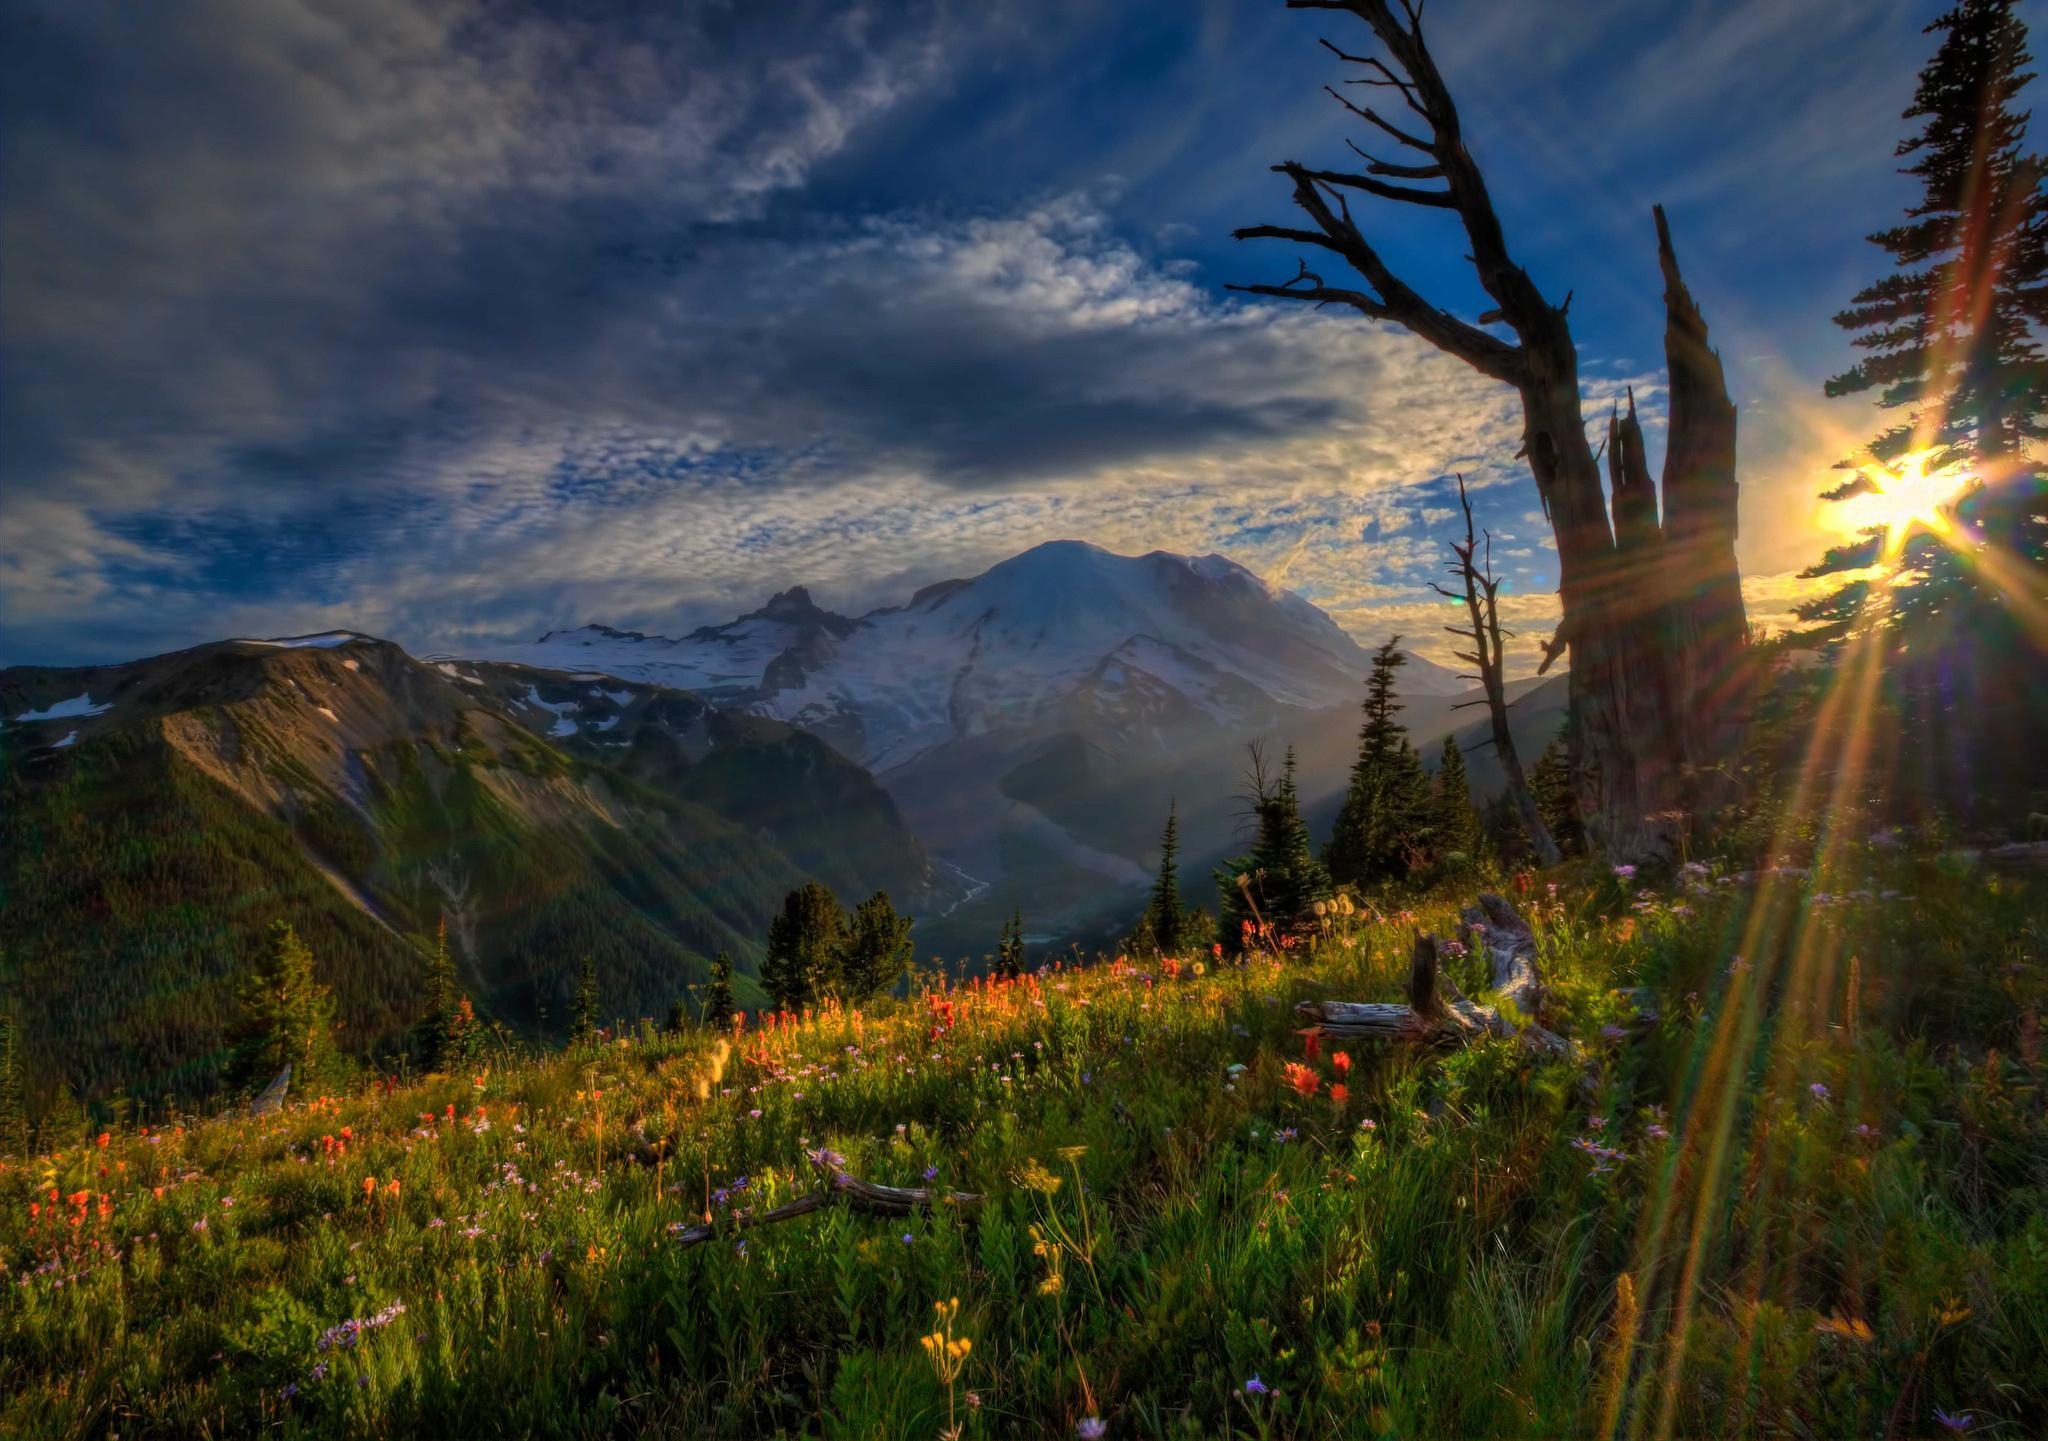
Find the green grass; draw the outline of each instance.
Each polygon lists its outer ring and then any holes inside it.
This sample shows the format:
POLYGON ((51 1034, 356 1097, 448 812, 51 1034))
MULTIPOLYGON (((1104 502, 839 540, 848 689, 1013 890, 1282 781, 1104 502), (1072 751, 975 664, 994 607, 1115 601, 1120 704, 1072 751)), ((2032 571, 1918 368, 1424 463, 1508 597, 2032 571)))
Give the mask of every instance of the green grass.
MULTIPOLYGON (((1576 1061, 1536 1060, 1511 1040, 1429 1058, 1352 1050, 1343 1105, 1331 1046, 1307 1057, 1291 1009, 1303 997, 1397 998, 1409 932, 1399 916, 1279 957, 1165 973, 1109 964, 746 1032, 714 1081, 713 1036, 651 1037, 496 1072, 87 1144, 0 1167, 0 1433, 15 1435, 248 1433, 939 1436, 1071 1435, 1091 1416, 1120 1436, 1935 1434, 1938 1406, 1992 1435, 2048 1429, 2048 1140, 2039 1070, 2043 895, 1907 867, 1868 880, 1905 894, 1822 902, 1780 877, 1644 901, 1603 875, 1535 895, 1552 1025, 1581 1043, 1576 1061), (982 1192, 985 1204, 894 1221, 832 1209, 743 1232, 731 1220, 823 1185, 818 1147, 866 1179, 982 1192), (959 1298, 950 1333, 973 1343, 951 1387, 921 1339, 943 1326, 933 1304, 959 1298), (724 1234, 684 1248, 670 1228, 700 1219, 709 1193, 724 1234), (353 1345, 320 1343, 330 1327, 383 1314, 353 1345), (1662 1020, 1642 1032, 1629 992, 1652 992, 1662 1020), (1315 1072, 1315 1095, 1289 1085, 1289 1062, 1315 1072)), ((1449 907, 1430 905, 1421 922, 1452 934, 1449 907)))

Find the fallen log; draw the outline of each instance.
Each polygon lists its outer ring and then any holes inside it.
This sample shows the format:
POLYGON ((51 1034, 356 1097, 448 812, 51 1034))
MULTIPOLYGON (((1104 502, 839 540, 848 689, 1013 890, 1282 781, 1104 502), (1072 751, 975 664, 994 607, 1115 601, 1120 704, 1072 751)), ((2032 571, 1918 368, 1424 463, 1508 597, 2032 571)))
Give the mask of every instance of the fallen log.
POLYGON ((980 1204, 984 1197, 976 1192, 941 1191, 920 1187, 899 1187, 870 1182, 842 1172, 837 1174, 828 1188, 813 1191, 762 1213, 736 1216, 722 1225, 698 1224, 675 1233, 676 1243, 686 1246, 708 1242, 723 1232, 790 1220, 840 1202, 862 1215, 902 1216, 940 1204, 969 1208, 980 1204))
POLYGON ((1467 999, 1441 967, 1437 938, 1418 929, 1412 954, 1407 1004, 1308 1000, 1297 1005, 1296 1014, 1312 1030, 1335 1039, 1375 1040, 1426 1047, 1453 1047, 1491 1036, 1521 1036, 1526 1043, 1559 1055, 1571 1055, 1573 1043, 1533 1022, 1543 994, 1535 963, 1536 945, 1533 930, 1505 898, 1484 892, 1476 906, 1463 909, 1461 920, 1489 957, 1490 991, 1499 1004, 1486 1004, 1467 999))

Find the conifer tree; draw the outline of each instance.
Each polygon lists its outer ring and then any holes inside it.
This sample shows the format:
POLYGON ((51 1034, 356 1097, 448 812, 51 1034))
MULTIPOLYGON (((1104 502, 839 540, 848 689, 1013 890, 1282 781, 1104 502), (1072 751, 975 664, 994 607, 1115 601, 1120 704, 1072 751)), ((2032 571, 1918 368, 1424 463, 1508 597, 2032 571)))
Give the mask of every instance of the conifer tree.
POLYGON ((1258 828, 1251 851, 1217 871, 1224 945, 1242 947, 1246 926, 1264 924, 1283 934, 1299 926, 1317 902, 1332 892, 1331 873, 1314 857, 1309 833, 1300 812, 1294 748, 1289 746, 1279 778, 1269 777, 1259 748, 1252 748, 1252 805, 1258 828))
POLYGON ((484 1035, 470 1000, 463 994, 448 944, 445 917, 438 928, 435 947, 429 958, 427 974, 427 1008, 418 1028, 419 1048, 424 1068, 429 1073, 448 1073, 468 1068, 481 1058, 484 1035))
POLYGON ((1395 693, 1397 671, 1407 660, 1396 635, 1375 652, 1363 707, 1359 752, 1324 860, 1335 883, 1367 887, 1406 876, 1421 853, 1432 827, 1428 778, 1396 714, 1403 708, 1395 693))
POLYGON ((1170 800, 1169 811, 1161 841, 1162 860, 1142 926, 1149 934, 1150 946, 1162 955, 1177 956, 1185 943, 1185 912, 1178 887, 1177 872, 1178 861, 1177 806, 1170 800))
POLYGON ((844 912, 830 890, 815 880, 788 894, 781 910, 771 922, 761 972, 762 984, 777 1007, 796 1009, 834 991, 838 983, 837 964, 845 922, 844 912))
POLYGON ((1013 915, 1005 924, 995 957, 993 974, 1001 978, 1014 979, 1023 974, 1025 954, 1021 910, 1013 910, 1013 915))
POLYGON ((571 1040, 575 1046, 588 1046, 598 1039, 600 998, 594 958, 587 953, 582 960, 573 1004, 571 1040))
POLYGON ((319 984, 314 974, 314 956, 289 923, 278 919, 271 927, 269 949, 245 983, 231 1081, 244 1089, 265 1085, 287 1065, 292 1066, 292 1086, 297 1091, 332 1076, 338 1063, 334 1040, 335 1006, 330 988, 319 984))
MULTIPOLYGON (((2024 452, 2048 434, 2048 371, 2035 333, 2048 319, 2048 163, 2025 151, 2028 112, 2015 108, 2018 94, 2032 79, 2026 31, 2012 0, 1964 0, 1926 27, 1943 37, 1903 117, 1925 124, 1896 148, 1921 190, 1904 223, 1869 236, 1895 266, 1834 318, 1867 356, 1826 385, 1830 397, 1876 392, 1879 405, 1897 417, 1861 454, 1841 463, 1859 474, 1822 496, 1837 503, 1886 486, 1870 472, 1921 450, 1936 451, 1926 469, 1961 463, 1976 476, 1974 489, 1955 505, 1955 534, 1888 537, 1880 530, 1831 551, 1805 574, 1814 578, 1880 563, 1919 574, 1916 585, 1885 588, 1884 620, 1909 629, 1943 614, 1953 626, 1960 606, 1981 612, 1997 604, 2001 573, 2019 569, 2019 584, 2038 588, 2048 562, 2048 525, 2041 473, 2024 452), (1980 562, 1986 548, 1995 553, 1989 573, 1980 562)), ((1800 608, 1820 637, 1854 626, 1872 583, 1858 580, 1800 608)))
POLYGON ((1546 748, 1531 773, 1531 788, 1546 828, 1562 853, 1575 854, 1583 848, 1584 834, 1577 807, 1575 791, 1571 783, 1567 739, 1561 735, 1546 748))
POLYGON ((0 1155, 25 1155, 29 1148, 29 1126, 15 1024, 11 1011, 0 1010, 0 1155))
POLYGON ((886 891, 879 891, 857 906, 844 927, 836 964, 839 994, 849 1000, 861 1000, 888 993, 908 970, 912 957, 911 918, 896 912, 886 891))
POLYGON ((1435 784, 1434 845, 1438 866, 1445 867, 1469 866, 1477 861, 1481 838, 1480 820, 1471 800, 1467 772, 1462 753, 1453 736, 1447 734, 1444 739, 1442 757, 1435 784))
POLYGON ((732 1024, 732 1017, 737 1008, 732 981, 734 970, 732 957, 722 948, 715 955, 711 964, 709 986, 705 993, 701 1018, 705 1024, 715 1029, 722 1029, 732 1024))

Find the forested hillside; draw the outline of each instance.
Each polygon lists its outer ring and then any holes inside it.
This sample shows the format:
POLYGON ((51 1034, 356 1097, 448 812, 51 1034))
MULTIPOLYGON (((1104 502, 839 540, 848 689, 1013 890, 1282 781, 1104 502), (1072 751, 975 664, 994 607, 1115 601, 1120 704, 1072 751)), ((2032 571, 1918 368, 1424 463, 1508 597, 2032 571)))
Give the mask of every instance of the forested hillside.
POLYGON ((462 982, 486 1018, 531 1035, 564 1034, 577 962, 591 957, 611 1015, 659 1015, 706 980, 716 951, 738 958, 737 990, 748 1001, 767 920, 788 891, 823 873, 850 898, 892 885, 912 899, 928 864, 878 786, 823 743, 775 723, 724 717, 691 695, 638 686, 574 701, 607 711, 586 724, 628 737, 613 750, 578 741, 570 703, 548 695, 592 689, 546 673, 503 667, 491 683, 422 664, 384 642, 355 638, 299 647, 232 642, 128 666, 75 671, 13 669, 0 678, 0 707, 12 719, 0 787, 0 839, 8 928, 0 985, 16 1017, 32 1105, 67 1087, 79 1096, 202 1096, 217 1084, 237 988, 275 919, 289 920, 314 942, 320 979, 336 992, 344 1047, 360 1055, 396 1048, 423 1005, 424 949, 444 919, 462 982), (836 864, 819 863, 842 816, 849 835, 836 864))

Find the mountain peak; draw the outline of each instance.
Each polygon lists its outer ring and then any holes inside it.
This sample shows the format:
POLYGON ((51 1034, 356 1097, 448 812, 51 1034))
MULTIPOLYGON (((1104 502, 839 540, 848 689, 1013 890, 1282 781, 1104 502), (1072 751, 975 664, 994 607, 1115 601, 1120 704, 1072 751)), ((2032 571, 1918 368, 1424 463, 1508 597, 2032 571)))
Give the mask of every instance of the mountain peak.
POLYGON ((772 596, 757 614, 779 617, 806 614, 818 610, 806 586, 796 585, 772 596))

